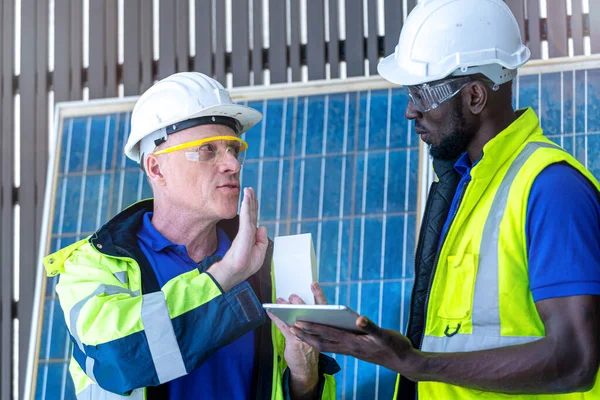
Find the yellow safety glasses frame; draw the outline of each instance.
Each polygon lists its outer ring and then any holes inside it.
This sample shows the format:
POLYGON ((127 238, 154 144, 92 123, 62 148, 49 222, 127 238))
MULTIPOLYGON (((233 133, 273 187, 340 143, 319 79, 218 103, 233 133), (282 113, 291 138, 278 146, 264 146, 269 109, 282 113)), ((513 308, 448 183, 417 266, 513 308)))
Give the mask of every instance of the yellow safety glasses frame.
POLYGON ((213 163, 219 163, 223 161, 227 153, 230 153, 242 164, 245 159, 245 151, 248 147, 248 143, 236 136, 214 136, 177 145, 156 151, 152 154, 157 155, 166 154, 187 149, 198 148, 194 151, 185 152, 187 159, 194 162, 213 163), (214 142, 218 141, 236 142, 236 145, 227 144, 224 149, 214 144, 214 142), (239 142, 239 147, 236 146, 239 142))

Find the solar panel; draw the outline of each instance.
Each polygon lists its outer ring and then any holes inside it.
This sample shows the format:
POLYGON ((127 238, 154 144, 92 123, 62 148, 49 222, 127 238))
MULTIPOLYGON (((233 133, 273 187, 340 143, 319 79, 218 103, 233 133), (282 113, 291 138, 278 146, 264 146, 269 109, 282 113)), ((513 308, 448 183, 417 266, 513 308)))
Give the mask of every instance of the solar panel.
MULTIPOLYGON (((413 279, 415 241, 418 223, 420 163, 418 138, 402 115, 407 99, 399 89, 377 90, 284 98, 252 99, 247 104, 263 112, 263 122, 244 135, 250 146, 242 174, 242 185, 255 187, 260 203, 260 222, 267 227, 270 236, 312 232, 319 263, 319 276, 330 303, 348 305, 387 328, 404 331, 413 279)), ((41 250, 47 254, 87 236, 127 205, 151 195, 144 177, 137 165, 126 158, 121 151, 128 134, 132 99, 120 101, 93 103, 71 109, 67 103, 59 115, 58 141, 47 219, 48 245, 41 250)), ((542 126, 550 138, 574 154, 596 175, 600 175, 600 70, 525 76, 520 77, 515 87, 515 105, 533 107, 541 118, 542 126)), ((55 291, 56 277, 44 280, 40 300, 40 329, 33 371, 34 399, 74 399, 74 388, 68 373, 70 343, 55 291)), ((345 356, 336 356, 343 370, 337 374, 338 398, 391 398, 394 391, 395 373, 345 356)))

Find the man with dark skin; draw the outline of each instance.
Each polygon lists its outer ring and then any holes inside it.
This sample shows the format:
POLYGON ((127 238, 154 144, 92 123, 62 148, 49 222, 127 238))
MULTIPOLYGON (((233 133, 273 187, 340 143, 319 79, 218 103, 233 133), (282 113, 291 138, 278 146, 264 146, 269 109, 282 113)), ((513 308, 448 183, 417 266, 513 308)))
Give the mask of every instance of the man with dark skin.
POLYGON ((600 184, 580 163, 544 136, 533 109, 514 110, 512 106, 512 81, 531 54, 522 43, 515 18, 502 0, 432 0, 419 2, 404 24, 396 52, 381 62, 377 70, 385 78, 406 88, 408 100, 404 116, 415 123, 415 131, 428 146, 439 181, 432 185, 416 251, 415 280, 406 335, 379 327, 365 316, 359 316, 355 324, 364 334, 356 334, 321 325, 299 322, 289 330, 301 340, 321 351, 349 355, 399 372, 395 399, 471 399, 483 394, 486 399, 518 398, 537 399, 539 394, 550 394, 552 399, 600 399, 600 384, 597 377, 600 363, 600 184))
MULTIPOLYGON (((290 329, 298 338, 323 352, 349 355, 393 370, 413 381, 437 381, 484 391, 521 394, 528 393, 564 393, 589 390, 594 383, 600 360, 600 296, 587 295, 548 299, 537 302, 536 306, 546 331, 546 336, 537 341, 521 345, 474 352, 432 353, 422 352, 414 348, 406 337, 395 331, 381 328, 364 316, 358 317, 356 324, 365 334, 354 334, 320 325, 300 322, 290 329)), ((433 158, 454 159, 466 151, 473 162, 480 158, 484 145, 518 118, 512 107, 511 83, 504 84, 496 94, 483 81, 475 81, 461 91, 460 95, 426 113, 421 113, 408 101, 404 116, 415 122, 415 131, 429 147, 433 158)))

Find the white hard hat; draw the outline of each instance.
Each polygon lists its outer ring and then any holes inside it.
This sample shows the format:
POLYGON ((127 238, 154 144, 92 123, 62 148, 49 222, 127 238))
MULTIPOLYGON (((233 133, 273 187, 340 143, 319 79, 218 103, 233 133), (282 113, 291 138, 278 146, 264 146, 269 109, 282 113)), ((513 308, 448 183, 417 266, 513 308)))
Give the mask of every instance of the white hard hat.
POLYGON ((262 114, 254 109, 233 103, 229 94, 219 82, 199 72, 182 72, 170 76, 158 82, 149 89, 140 97, 135 106, 131 118, 131 131, 124 149, 126 156, 140 164, 141 154, 147 154, 153 151, 156 146, 167 139, 167 135, 194 126, 204 124, 224 124, 232 127, 238 135, 246 131, 262 120, 262 114))
POLYGON ((516 69, 526 63, 530 56, 530 51, 523 43, 516 19, 503 0, 421 0, 409 15, 401 31, 398 44, 394 52, 379 63, 378 71, 381 76, 394 83, 404 85, 417 85, 442 79, 451 75, 469 75, 482 73, 498 85, 507 82, 516 77, 516 69))

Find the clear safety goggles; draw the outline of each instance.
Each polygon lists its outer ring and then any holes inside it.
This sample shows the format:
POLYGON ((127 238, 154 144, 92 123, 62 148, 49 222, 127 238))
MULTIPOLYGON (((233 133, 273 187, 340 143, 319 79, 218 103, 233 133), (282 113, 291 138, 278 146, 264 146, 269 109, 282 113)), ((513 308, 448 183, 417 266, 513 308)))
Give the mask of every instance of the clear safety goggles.
POLYGON ((420 112, 427 112, 438 107, 438 106, 452 98, 471 82, 474 80, 469 77, 459 77, 461 78, 450 79, 431 84, 427 83, 420 85, 410 86, 406 86, 405 89, 409 99, 420 112))
POLYGON ((242 165, 246 157, 246 152, 248 145, 245 141, 235 136, 214 136, 173 146, 168 148, 157 151, 152 154, 157 155, 171 153, 177 151, 185 150, 185 156, 189 161, 214 164, 218 164, 224 161, 227 154, 230 154, 242 165))

